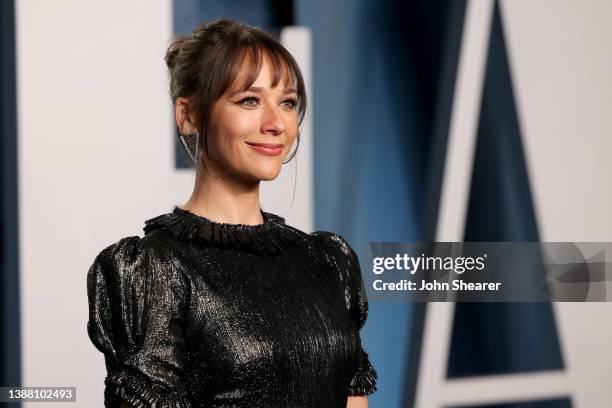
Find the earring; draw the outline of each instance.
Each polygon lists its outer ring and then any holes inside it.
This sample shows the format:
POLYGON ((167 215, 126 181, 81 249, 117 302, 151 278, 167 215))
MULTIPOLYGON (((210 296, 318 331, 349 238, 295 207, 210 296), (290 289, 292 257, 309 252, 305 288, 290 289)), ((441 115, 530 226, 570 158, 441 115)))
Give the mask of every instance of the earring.
POLYGON ((199 134, 196 130, 196 132, 185 135, 179 134, 179 138, 185 150, 193 162, 197 165, 198 155, 199 138, 199 134))

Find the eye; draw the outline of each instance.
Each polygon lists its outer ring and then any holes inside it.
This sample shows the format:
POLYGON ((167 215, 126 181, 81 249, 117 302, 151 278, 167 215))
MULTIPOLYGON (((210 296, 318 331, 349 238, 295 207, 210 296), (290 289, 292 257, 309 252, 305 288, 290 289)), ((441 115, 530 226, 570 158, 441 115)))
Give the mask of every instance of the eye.
POLYGON ((291 109, 295 109, 297 106, 297 100, 292 98, 288 99, 287 99, 282 102, 282 105, 291 109))
POLYGON ((259 102, 259 99, 256 97, 250 96, 242 99, 238 102, 239 104, 244 106, 247 107, 256 107, 259 102))

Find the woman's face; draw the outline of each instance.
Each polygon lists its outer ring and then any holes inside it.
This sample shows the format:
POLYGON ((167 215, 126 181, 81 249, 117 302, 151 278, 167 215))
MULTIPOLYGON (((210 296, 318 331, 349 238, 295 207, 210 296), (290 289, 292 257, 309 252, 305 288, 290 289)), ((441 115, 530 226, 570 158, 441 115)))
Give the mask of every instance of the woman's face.
POLYGON ((260 74, 247 91, 240 89, 247 72, 245 67, 233 85, 216 101, 211 110, 207 137, 208 155, 203 158, 208 168, 210 163, 222 174, 228 173, 250 182, 274 179, 279 175, 282 163, 288 155, 295 140, 298 131, 297 96, 296 90, 282 80, 272 89, 273 72, 269 58, 264 54, 260 74))

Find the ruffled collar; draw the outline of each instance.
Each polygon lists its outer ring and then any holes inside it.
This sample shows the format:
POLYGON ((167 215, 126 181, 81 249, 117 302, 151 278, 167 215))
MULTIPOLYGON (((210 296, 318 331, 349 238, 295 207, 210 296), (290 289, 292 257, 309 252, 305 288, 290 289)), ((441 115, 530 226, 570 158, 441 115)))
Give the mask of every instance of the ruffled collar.
POLYGON ((167 230, 173 235, 181 240, 211 244, 217 246, 238 248, 251 252, 262 254, 276 254, 282 252, 299 241, 304 239, 307 235, 301 231, 285 224, 285 218, 260 210, 264 220, 263 224, 255 225, 220 223, 175 206, 172 212, 164 214, 145 221, 144 229, 145 234, 157 229, 167 230))

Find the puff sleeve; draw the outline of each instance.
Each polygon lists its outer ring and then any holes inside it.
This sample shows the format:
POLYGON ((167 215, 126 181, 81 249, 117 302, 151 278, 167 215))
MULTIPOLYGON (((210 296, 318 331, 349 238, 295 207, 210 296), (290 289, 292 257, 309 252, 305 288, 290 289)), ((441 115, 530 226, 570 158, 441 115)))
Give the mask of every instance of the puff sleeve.
POLYGON ((105 407, 118 407, 123 400, 135 407, 164 407, 183 408, 190 407, 184 383, 185 327, 185 314, 188 296, 187 280, 168 256, 164 255, 164 249, 142 244, 144 239, 135 236, 124 238, 101 251, 87 273, 87 288, 89 307, 89 320, 87 326, 89 337, 97 349, 104 353, 107 371, 104 396, 105 407))
MULTIPOLYGON (((326 251, 338 272, 343 283, 345 301, 355 328, 358 333, 364 325, 368 315, 368 303, 362 280, 358 258, 355 252, 341 236, 329 232, 317 231, 316 235, 323 237, 326 251)), ((368 355, 361 346, 361 354, 359 366, 352 378, 349 388, 349 395, 366 395, 374 393, 376 389, 377 372, 372 365, 368 355)))

